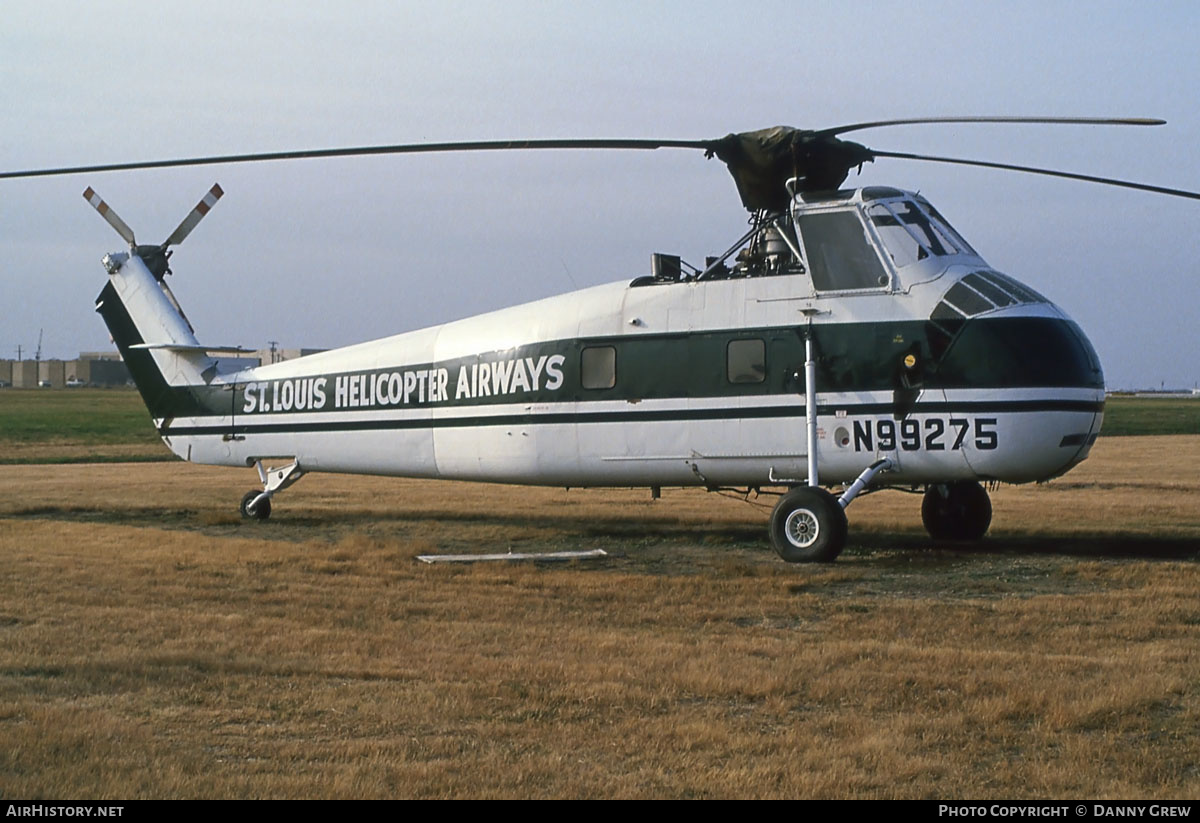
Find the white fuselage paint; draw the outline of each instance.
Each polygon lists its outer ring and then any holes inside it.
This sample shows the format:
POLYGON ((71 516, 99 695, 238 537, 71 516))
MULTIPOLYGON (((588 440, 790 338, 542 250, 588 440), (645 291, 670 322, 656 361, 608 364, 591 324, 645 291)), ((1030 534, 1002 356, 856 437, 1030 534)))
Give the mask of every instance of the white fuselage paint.
MULTIPOLYGON (((807 474, 803 395, 578 401, 531 403, 520 400, 525 383, 555 388, 562 384, 561 353, 523 364, 517 381, 505 351, 540 341, 755 327, 804 325, 800 309, 822 301, 787 298, 785 289, 803 278, 792 276, 638 288, 616 283, 402 335, 225 376, 220 381, 252 388, 233 416, 170 420, 166 441, 176 454, 200 463, 246 465, 262 457, 295 457, 306 470, 575 486, 768 484, 772 479, 796 482, 807 474), (200 425, 222 427, 251 421, 255 424, 348 424, 346 430, 249 433, 235 440, 218 434, 171 437, 169 429, 200 425), (629 412, 732 411, 723 419, 558 422, 564 415, 629 412), (488 357, 482 392, 480 373, 434 365, 472 355, 488 357), (791 416, 737 418, 742 406, 791 408, 791 416), (332 398, 334 410, 303 411, 306 405, 322 405, 332 398), (353 428, 387 421, 405 428, 353 428), (507 363, 507 378, 501 379, 492 363, 507 363), (456 405, 456 400, 491 398, 483 404, 456 405), (409 406, 428 397, 442 405, 409 406), (470 425, 446 425, 468 418, 470 425)), ((896 465, 887 482, 938 482, 979 477, 1021 482, 1053 477, 1083 457, 1087 449, 1063 449, 1064 435, 1099 431, 1100 414, 1079 411, 958 413, 914 413, 901 423, 888 414, 853 415, 853 406, 891 403, 892 392, 826 393, 818 388, 818 442, 819 472, 823 483, 847 482, 878 457, 888 456, 896 465)), ((986 401, 1103 401, 1103 391, 1073 387, 999 390, 925 390, 918 400, 948 405, 986 401)), ((928 285, 904 295, 842 297, 819 322, 875 314, 869 303, 887 299, 892 318, 898 307, 911 306, 912 316, 926 316, 942 289, 928 285)), ((997 312, 1062 316, 1056 308, 1044 304, 1011 308, 997 312)))
MULTIPOLYGON (((207 385, 243 390, 228 414, 154 420, 172 452, 196 463, 246 466, 259 459, 294 458, 303 470, 572 486, 798 484, 807 473, 803 387, 793 394, 612 400, 554 399, 563 388, 570 341, 714 332, 745 328, 802 330, 809 325, 926 320, 951 283, 986 264, 972 253, 886 269, 893 280, 883 288, 852 293, 818 293, 807 275, 796 274, 633 287, 622 281, 428 328, 288 361, 221 375, 220 362, 191 353, 155 350, 154 357, 169 385, 195 385, 207 365, 207 385)), ((891 391, 827 392, 818 384, 818 464, 822 485, 848 482, 881 456, 893 461, 889 484, 943 482, 974 478, 1024 482, 1056 476, 1084 458, 1100 427, 1103 390, 1075 388, 922 390, 913 413, 899 421, 886 409, 893 399, 891 391), (1039 400, 1058 410, 1007 411, 1039 400), (988 404, 991 412, 955 412, 988 404)), ((145 343, 195 344, 195 339, 166 303, 146 268, 135 256, 112 279, 145 343)), ((1025 303, 993 310, 989 315, 1066 317, 1049 303, 1025 303)))

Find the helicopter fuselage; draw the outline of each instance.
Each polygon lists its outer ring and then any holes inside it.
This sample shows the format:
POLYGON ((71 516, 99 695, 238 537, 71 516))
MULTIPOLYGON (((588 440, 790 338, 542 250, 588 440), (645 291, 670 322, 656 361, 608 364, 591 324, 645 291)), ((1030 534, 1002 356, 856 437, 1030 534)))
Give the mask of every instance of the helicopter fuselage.
POLYGON ((698 276, 660 275, 604 285, 412 332, 252 369, 207 353, 136 254, 117 262, 98 305, 142 392, 160 435, 176 455, 194 462, 240 466, 286 458, 305 470, 571 486, 791 486, 807 480, 805 345, 811 341, 816 360, 817 462, 822 485, 848 483, 881 457, 890 461, 881 485, 940 484, 969 479, 1029 482, 1057 476, 1084 458, 1099 432, 1105 395, 1100 365, 1084 334, 1060 309, 1027 287, 991 269, 924 199, 891 188, 796 196, 787 215, 766 223, 732 267, 717 261, 698 276))

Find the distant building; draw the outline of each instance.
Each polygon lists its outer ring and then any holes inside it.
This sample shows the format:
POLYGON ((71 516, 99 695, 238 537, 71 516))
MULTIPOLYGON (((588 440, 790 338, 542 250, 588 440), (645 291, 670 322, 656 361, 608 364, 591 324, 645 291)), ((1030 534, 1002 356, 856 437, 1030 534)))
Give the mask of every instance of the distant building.
POLYGON ((32 388, 37 386, 38 372, 38 362, 31 360, 21 360, 19 361, 12 361, 12 386, 18 388, 32 388))
POLYGON ((119 359, 80 359, 72 362, 76 379, 90 386, 122 386, 130 382, 131 376, 124 362, 119 359))
POLYGON ((76 360, 70 362, 69 372, 73 370, 76 379, 90 386, 121 386, 131 382, 131 376, 118 352, 109 352, 81 352, 76 360))
MULTIPOLYGON (((31 388, 46 384, 54 388, 78 385, 105 387, 123 386, 131 383, 131 376, 119 353, 115 351, 94 352, 81 352, 75 360, 0 360, 0 386, 9 385, 16 388, 31 388)), ((326 349, 307 348, 275 349, 265 348, 234 358, 222 357, 223 364, 222 373, 233 370, 289 360, 321 352, 326 349)))
POLYGON ((46 386, 54 388, 60 388, 65 387, 66 379, 65 361, 55 359, 37 361, 37 380, 39 386, 46 386))
POLYGON ((123 386, 130 382, 131 377, 124 363, 117 352, 82 352, 76 360, 0 360, 0 385, 9 385, 15 388, 30 388, 47 385, 53 388, 61 388, 69 385, 106 386, 123 386))
POLYGON ((263 365, 290 360, 326 351, 326 349, 310 348, 264 348, 248 354, 247 356, 257 358, 259 365, 263 365))

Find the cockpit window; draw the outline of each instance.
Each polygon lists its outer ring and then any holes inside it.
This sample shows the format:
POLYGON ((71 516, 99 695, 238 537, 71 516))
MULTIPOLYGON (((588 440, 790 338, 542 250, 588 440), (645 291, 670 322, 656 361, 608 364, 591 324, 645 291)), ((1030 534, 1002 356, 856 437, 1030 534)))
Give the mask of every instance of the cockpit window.
POLYGON ((950 287, 931 313, 930 321, 944 332, 947 340, 953 337, 965 319, 986 312, 1020 303, 1044 303, 1049 302, 1046 298, 1006 275, 990 270, 981 270, 968 274, 950 287))
POLYGON ((1013 295, 1018 301, 1034 303, 1050 301, 1041 294, 1008 276, 998 272, 980 272, 981 275, 986 277, 994 283, 1013 295))
POLYGON ((902 268, 927 257, 928 253, 916 238, 904 227, 899 218, 895 215, 883 204, 875 204, 868 209, 868 214, 887 251, 897 268, 902 268))
POLYGON ((931 216, 933 228, 962 253, 978 256, 975 251, 936 209, 927 201, 922 198, 918 197, 917 202, 923 210, 931 216))
POLYGON ((837 291, 871 289, 879 289, 888 285, 889 278, 856 212, 850 211, 834 211, 799 215, 798 224, 814 288, 820 291, 837 291))
POLYGON ((944 234, 913 202, 906 201, 889 204, 903 223, 915 232, 921 243, 934 254, 940 256, 955 253, 957 250, 953 244, 944 242, 944 234))
POLYGON ((998 308, 1006 307, 1020 301, 1019 297, 1010 294, 993 282, 986 279, 983 272, 974 272, 963 277, 963 282, 989 300, 998 308))
POLYGON ((898 269, 931 256, 942 256, 963 253, 974 254, 973 250, 944 221, 928 204, 905 200, 874 204, 868 209, 868 213, 888 252, 898 269))
POLYGON ((986 269, 969 273, 950 287, 931 313, 927 329, 928 338, 935 357, 940 357, 965 326, 969 318, 995 310, 1022 303, 1047 303, 1046 298, 1010 277, 995 271, 986 269))

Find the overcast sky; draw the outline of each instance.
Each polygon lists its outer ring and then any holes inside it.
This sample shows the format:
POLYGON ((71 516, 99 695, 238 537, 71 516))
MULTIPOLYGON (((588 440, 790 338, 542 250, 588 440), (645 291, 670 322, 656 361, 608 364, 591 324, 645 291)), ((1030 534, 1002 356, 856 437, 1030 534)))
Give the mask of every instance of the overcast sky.
MULTIPOLYGON (((0 168, 7 170, 201 155, 417 141, 569 137, 706 138, 778 124, 817 127, 884 118, 969 114, 1163 117, 1163 127, 923 126, 860 132, 853 137, 875 148, 1042 165, 1200 191, 1198 84, 1200 5, 1193 3, 774 3, 329 2, 4 2, 0 75, 0 168)), ((44 358, 109 347, 107 332, 91 307, 106 278, 98 259, 123 243, 79 196, 91 184, 134 229, 140 242, 161 242, 215 180, 227 195, 174 255, 172 286, 205 343, 330 347, 391 334, 581 287, 648 273, 651 251, 677 252, 693 262, 723 250, 744 231, 746 216, 724 167, 694 151, 552 152, 362 158, 134 172, 0 182, 0 235, 4 292, 0 302, 0 358, 31 350, 44 328, 44 358)), ((882 159, 847 185, 883 184, 923 191, 992 265, 1041 290, 1080 322, 1101 354, 1110 387, 1200 386, 1199 202, 1015 174, 882 159)))

